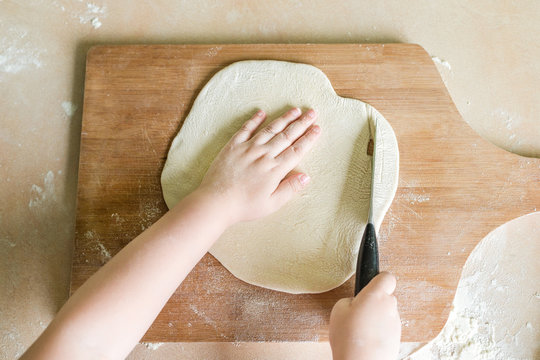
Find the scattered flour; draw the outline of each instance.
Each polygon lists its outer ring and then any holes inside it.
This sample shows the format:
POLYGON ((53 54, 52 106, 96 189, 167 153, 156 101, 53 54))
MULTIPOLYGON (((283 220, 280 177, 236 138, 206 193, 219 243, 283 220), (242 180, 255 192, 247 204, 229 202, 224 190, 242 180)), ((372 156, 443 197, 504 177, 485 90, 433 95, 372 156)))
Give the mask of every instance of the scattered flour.
POLYGON ((101 28, 102 24, 98 16, 99 15, 104 15, 106 10, 105 6, 101 7, 95 4, 91 3, 86 3, 87 7, 86 12, 79 15, 79 20, 81 24, 89 23, 96 29, 101 28))
POLYGON ((29 202, 29 208, 32 208, 40 206, 44 204, 48 201, 54 201, 56 198, 54 179, 54 174, 52 171, 48 171, 44 178, 44 182, 43 187, 33 184, 31 188, 31 198, 29 202))
POLYGON ((120 217, 118 213, 115 213, 111 214, 111 217, 115 219, 115 223, 117 224, 121 224, 125 222, 125 219, 121 217, 120 217))
MULTIPOLYGON (((431 200, 430 194, 426 194, 422 189, 422 193, 416 193, 410 189, 406 189, 405 191, 397 194, 396 198, 401 200, 405 200, 405 202, 399 202, 400 206, 403 206, 405 210, 411 213, 419 219, 423 219, 422 211, 418 208, 412 205, 417 205, 431 200)), ((386 218, 389 219, 388 226, 385 228, 381 228, 381 240, 383 240, 389 236, 393 229, 397 226, 404 226, 401 222, 401 218, 393 213, 390 209, 386 215, 386 218)))
POLYGON ((141 221, 141 229, 144 230, 151 226, 155 222, 162 216, 163 212, 160 206, 160 200, 154 200, 150 202, 141 202, 139 206, 139 217, 141 221))
POLYGON ((511 151, 521 144, 521 141, 517 135, 516 130, 521 128, 521 124, 523 120, 519 114, 512 113, 504 109, 494 109, 491 114, 496 121, 497 130, 502 133, 506 133, 507 137, 507 145, 511 151))
POLYGON ((216 46, 209 49, 206 54, 209 57, 215 57, 219 52, 222 48, 221 46, 216 46))
POLYGON ((95 245, 95 249, 100 254, 102 262, 106 262, 112 258, 111 254, 107 248, 101 243, 99 235, 94 231, 88 230, 84 235, 87 240, 89 240, 89 244, 93 244, 95 245))
POLYGON ((208 317, 205 313, 205 312, 198 310, 198 309, 195 305, 191 304, 190 303, 190 308, 198 317, 202 318, 205 322, 206 323, 214 327, 216 327, 216 325, 215 321, 208 317))
POLYGON ((9 240, 11 239, 7 238, 1 238, 0 240, 0 244, 5 244, 9 247, 12 248, 16 246, 17 245, 13 242, 9 240))
MULTIPOLYGON (((215 332, 219 332, 217 325, 215 321, 208 316, 205 312, 198 309, 195 305, 191 304, 189 306, 192 311, 199 317, 203 320, 205 324, 209 325, 217 331, 215 332)), ((228 338, 225 334, 221 333, 219 333, 219 336, 223 338, 228 339, 228 338)))
MULTIPOLYGON (((106 6, 101 6, 91 2, 86 2, 82 0, 78 0, 77 2, 72 2, 70 8, 75 9, 72 11, 67 13, 70 18, 77 20, 81 24, 90 24, 94 29, 98 29, 103 25, 100 18, 106 16, 106 6)), ((53 5, 55 6, 63 12, 66 12, 66 7, 54 0, 53 5)))
POLYGON ((449 62, 440 58, 436 56, 431 56, 431 57, 435 64, 437 64, 441 65, 448 70, 451 71, 451 66, 449 62))
POLYGON ((111 258, 111 254, 110 253, 101 242, 98 242, 97 245, 100 251, 100 253, 102 257, 104 260, 108 260, 111 258))
POLYGON ((3 332, 1 340, 2 345, 0 345, 0 354, 7 353, 6 349, 14 353, 14 358, 18 358, 22 355, 26 348, 26 347, 21 340, 21 336, 19 332, 15 326, 11 325, 3 329, 8 330, 3 332))
POLYGON ((102 26, 102 24, 98 17, 94 18, 93 18, 91 22, 92 26, 96 29, 97 29, 102 26))
MULTIPOLYGON (((204 324, 211 325, 219 336, 234 342, 272 342, 273 338, 268 338, 261 329, 272 332, 286 328, 285 324, 300 324, 302 328, 310 330, 302 334, 298 341, 319 342, 319 335, 316 329, 323 328, 329 314, 323 314, 317 310, 310 313, 291 311, 288 300, 282 299, 279 292, 263 291, 254 291, 252 287, 246 284, 236 289, 236 295, 234 299, 224 300, 236 308, 236 318, 240 324, 235 330, 233 334, 222 334, 218 326, 219 315, 211 314, 202 310, 195 304, 191 304, 190 308, 204 324), (276 314, 274 318, 270 320, 263 315, 270 313, 276 314)), ((210 266, 206 269, 208 281, 200 285, 205 290, 208 297, 220 297, 229 285, 226 279, 229 275, 227 271, 221 267, 210 266)), ((194 326, 190 321, 186 327, 194 326)))
POLYGON ((149 349, 150 350, 156 350, 161 347, 161 346, 165 344, 161 342, 155 343, 142 342, 141 344, 145 346, 145 348, 149 349))
POLYGON ((410 203, 408 204, 413 205, 417 203, 421 203, 426 202, 430 200, 430 198, 429 194, 417 194, 411 191, 409 192, 405 192, 399 197, 405 199, 410 203))
POLYGON ((381 227, 379 234, 379 241, 382 242, 389 238, 394 229, 398 226, 402 224, 400 216, 398 215, 390 208, 385 217, 388 221, 387 226, 383 227, 381 227))
POLYGON ((63 101, 61 104, 62 107, 66 115, 69 117, 73 116, 78 108, 76 104, 74 104, 71 102, 67 101, 63 101))
POLYGON ((38 69, 43 67, 41 57, 45 50, 33 45, 28 38, 28 33, 26 30, 22 30, 11 28, 0 38, 0 72, 14 74, 18 73, 23 70, 30 68, 38 69))

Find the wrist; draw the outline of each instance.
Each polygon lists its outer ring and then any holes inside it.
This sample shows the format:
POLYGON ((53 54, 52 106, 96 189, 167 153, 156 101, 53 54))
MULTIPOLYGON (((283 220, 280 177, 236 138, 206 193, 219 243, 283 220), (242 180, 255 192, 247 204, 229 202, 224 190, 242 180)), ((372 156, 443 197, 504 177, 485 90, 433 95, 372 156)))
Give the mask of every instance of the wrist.
POLYGON ((202 188, 198 188, 185 199, 190 203, 197 207, 202 214, 208 219, 211 224, 221 227, 223 231, 237 222, 229 202, 224 194, 220 194, 213 191, 208 191, 202 188))

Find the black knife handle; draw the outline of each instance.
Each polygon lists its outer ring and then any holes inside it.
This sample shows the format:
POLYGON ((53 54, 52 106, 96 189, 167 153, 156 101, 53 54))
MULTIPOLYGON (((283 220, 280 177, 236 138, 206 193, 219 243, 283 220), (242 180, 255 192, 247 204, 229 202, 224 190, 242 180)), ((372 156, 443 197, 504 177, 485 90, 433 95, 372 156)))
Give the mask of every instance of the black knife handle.
POLYGON ((358 256, 356 272, 355 287, 354 295, 356 296, 379 272, 379 262, 378 247, 375 229, 373 224, 367 223, 360 246, 358 256))

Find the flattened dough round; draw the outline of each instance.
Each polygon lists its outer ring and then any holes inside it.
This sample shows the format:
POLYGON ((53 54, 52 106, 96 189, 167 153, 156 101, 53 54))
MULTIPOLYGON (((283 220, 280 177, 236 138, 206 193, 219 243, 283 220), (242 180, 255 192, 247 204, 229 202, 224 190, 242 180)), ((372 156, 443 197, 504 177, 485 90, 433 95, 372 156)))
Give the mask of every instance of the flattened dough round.
POLYGON ((252 284, 288 293, 317 293, 327 291, 344 283, 355 272, 356 256, 368 213, 371 177, 371 163, 366 151, 370 133, 369 118, 377 123, 377 158, 375 178, 378 187, 374 217, 377 230, 395 194, 397 185, 399 156, 396 138, 390 125, 373 107, 359 100, 339 97, 323 72, 310 65, 276 61, 240 61, 232 64, 217 73, 200 92, 180 131, 172 143, 161 179, 164 198, 169 209, 199 185, 206 171, 217 154, 230 138, 257 109, 266 110, 270 121, 292 106, 316 109, 319 115, 317 122, 322 129, 322 135, 313 151, 304 158, 298 169, 311 175, 312 181, 303 192, 277 212, 265 218, 235 225, 223 234, 210 251, 230 272, 240 279, 252 284))

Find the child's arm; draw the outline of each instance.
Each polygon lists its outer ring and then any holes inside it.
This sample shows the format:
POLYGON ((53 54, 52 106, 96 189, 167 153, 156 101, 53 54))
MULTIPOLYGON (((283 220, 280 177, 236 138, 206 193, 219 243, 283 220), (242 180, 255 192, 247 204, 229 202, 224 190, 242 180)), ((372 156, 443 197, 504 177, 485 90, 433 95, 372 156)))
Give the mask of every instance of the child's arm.
POLYGON ((320 133, 320 128, 314 124, 316 114, 311 110, 301 115, 300 109, 292 109, 256 134, 257 128, 265 121, 265 115, 261 110, 249 120, 224 148, 211 166, 199 188, 180 202, 151 227, 132 241, 94 275, 70 298, 50 325, 22 358, 27 359, 124 359, 144 334, 166 302, 191 270, 227 227, 237 222, 258 218, 275 211, 306 185, 310 178, 303 174, 288 174, 311 148, 320 133))
POLYGON ((333 308, 330 320, 330 342, 334 360, 394 360, 398 357, 401 332, 401 325, 397 307, 397 300, 393 294, 396 286, 396 280, 394 276, 383 272, 371 280, 365 288, 354 298, 347 298, 339 300, 333 308))

